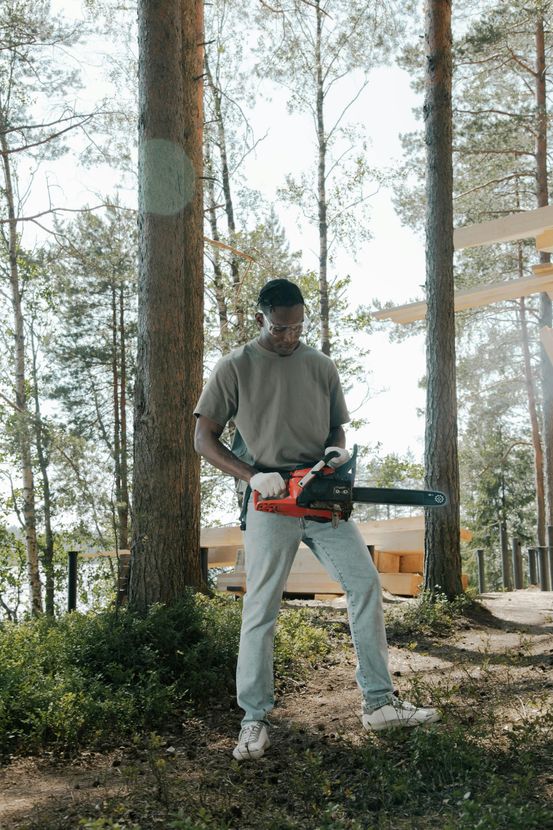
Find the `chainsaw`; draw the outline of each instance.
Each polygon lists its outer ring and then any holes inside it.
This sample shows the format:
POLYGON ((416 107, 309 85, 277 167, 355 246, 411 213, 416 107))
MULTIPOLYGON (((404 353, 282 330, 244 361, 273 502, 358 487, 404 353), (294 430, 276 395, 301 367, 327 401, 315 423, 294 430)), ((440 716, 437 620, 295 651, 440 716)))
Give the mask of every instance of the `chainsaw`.
POLYGON ((293 470, 287 474, 287 494, 278 498, 264 498, 255 490, 253 494, 254 506, 256 510, 266 512, 321 521, 331 521, 334 528, 340 520, 348 520, 352 512, 354 503, 363 503, 405 505, 418 505, 428 507, 439 507, 447 504, 447 497, 442 491, 393 488, 363 487, 354 487, 357 447, 355 445, 351 456, 346 463, 337 468, 329 466, 328 462, 340 454, 335 451, 329 452, 312 467, 293 470))

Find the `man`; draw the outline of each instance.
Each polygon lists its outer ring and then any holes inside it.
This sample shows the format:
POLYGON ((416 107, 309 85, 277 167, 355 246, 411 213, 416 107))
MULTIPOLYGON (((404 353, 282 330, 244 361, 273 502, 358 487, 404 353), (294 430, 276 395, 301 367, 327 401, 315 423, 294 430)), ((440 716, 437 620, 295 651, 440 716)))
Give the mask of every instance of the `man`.
MULTIPOLYGON (((194 412, 197 417, 195 447, 213 466, 247 484, 264 498, 280 496, 286 492, 285 471, 313 465, 331 448, 341 453, 331 463, 337 467, 349 459, 343 425, 350 420, 335 364, 327 356, 301 342, 305 310, 303 297, 297 285, 283 278, 269 281, 260 292, 255 316, 260 336, 220 359, 208 381, 194 412), (233 453, 219 440, 225 426, 231 418, 237 426, 240 449, 233 453)), ((336 581, 341 583, 346 593, 350 627, 358 662, 356 678, 363 696, 363 727, 374 730, 438 721, 437 710, 417 708, 395 697, 390 679, 379 576, 354 521, 340 521, 336 529, 331 523, 254 511, 252 498, 247 509, 245 537, 246 584, 237 670, 237 700, 244 713, 242 728, 233 755, 238 760, 259 759, 270 745, 267 717, 274 705, 273 660, 274 630, 282 596, 282 592, 300 542, 306 543, 336 581)))

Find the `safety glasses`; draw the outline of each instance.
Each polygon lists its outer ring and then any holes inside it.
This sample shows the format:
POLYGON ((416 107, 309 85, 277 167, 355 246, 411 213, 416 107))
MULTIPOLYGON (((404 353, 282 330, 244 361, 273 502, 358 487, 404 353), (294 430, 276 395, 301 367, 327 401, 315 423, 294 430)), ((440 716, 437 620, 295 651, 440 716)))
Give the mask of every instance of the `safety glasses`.
POLYGON ((303 331, 308 326, 309 322, 307 317, 300 323, 292 325, 282 325, 273 323, 267 316, 266 314, 262 312, 268 330, 271 335, 276 336, 287 334, 289 332, 296 335, 300 335, 303 331))

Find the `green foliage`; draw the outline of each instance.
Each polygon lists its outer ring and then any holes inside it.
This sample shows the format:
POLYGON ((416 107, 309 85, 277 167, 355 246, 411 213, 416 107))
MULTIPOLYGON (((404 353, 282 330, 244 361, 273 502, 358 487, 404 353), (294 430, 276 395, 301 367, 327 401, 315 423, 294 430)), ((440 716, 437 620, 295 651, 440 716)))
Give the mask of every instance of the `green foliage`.
MULTIPOLYGON (((240 604, 230 599, 206 597, 189 593, 172 607, 154 606, 144 618, 127 610, 67 615, 58 621, 39 619, 17 625, 8 622, 0 627, 0 752, 13 749, 34 750, 44 744, 71 750, 81 744, 97 745, 166 723, 173 713, 191 707, 200 707, 212 696, 232 693, 240 627, 240 604)), ((277 636, 275 660, 277 675, 298 677, 330 649, 325 632, 311 626, 305 613, 293 611, 283 615, 277 636)))
POLYGON ((82 615, 70 614, 56 622, 41 619, 19 625, 5 624, 0 630, 0 731, 3 736, 3 750, 16 744, 28 750, 47 743, 70 748, 84 742, 96 744, 117 735, 129 735, 136 729, 157 724, 167 718, 175 707, 202 700, 211 691, 224 692, 232 687, 240 614, 228 603, 207 603, 188 595, 172 607, 153 607, 144 619, 128 611, 82 615))
POLYGON ((317 663, 320 659, 328 654, 330 649, 330 642, 325 631, 310 624, 311 615, 307 609, 298 609, 280 616, 275 638, 275 658, 274 662, 276 674, 281 677, 297 677, 307 673, 308 667, 317 663))
POLYGON ((426 592, 422 592, 417 599, 391 611, 386 615, 387 631, 390 639, 404 641, 408 639, 413 641, 418 637, 443 637, 451 634, 459 618, 474 605, 474 594, 468 591, 449 601, 445 594, 426 592))

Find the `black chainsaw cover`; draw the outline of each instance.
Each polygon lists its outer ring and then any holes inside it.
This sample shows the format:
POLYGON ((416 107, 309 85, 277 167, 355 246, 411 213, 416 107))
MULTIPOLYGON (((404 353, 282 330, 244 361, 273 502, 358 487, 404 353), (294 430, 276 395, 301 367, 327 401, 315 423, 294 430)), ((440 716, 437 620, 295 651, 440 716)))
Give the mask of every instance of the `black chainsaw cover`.
POLYGON ((297 497, 297 505, 305 507, 314 506, 314 503, 326 503, 330 506, 337 504, 352 504, 352 483, 331 475, 320 476, 313 478, 303 489, 297 497))

